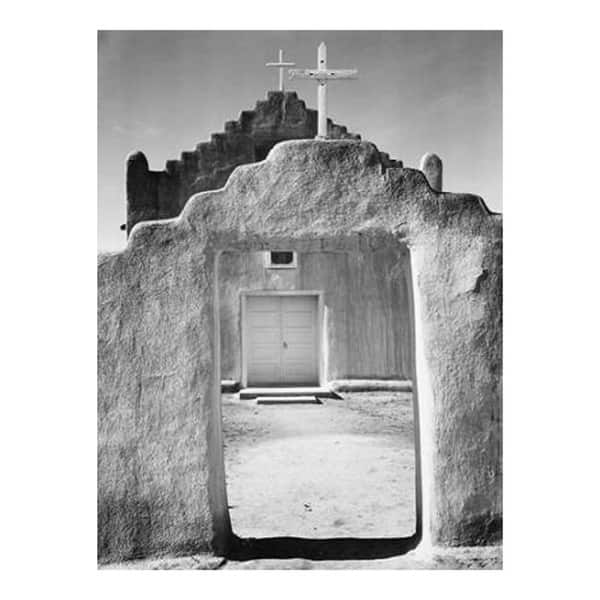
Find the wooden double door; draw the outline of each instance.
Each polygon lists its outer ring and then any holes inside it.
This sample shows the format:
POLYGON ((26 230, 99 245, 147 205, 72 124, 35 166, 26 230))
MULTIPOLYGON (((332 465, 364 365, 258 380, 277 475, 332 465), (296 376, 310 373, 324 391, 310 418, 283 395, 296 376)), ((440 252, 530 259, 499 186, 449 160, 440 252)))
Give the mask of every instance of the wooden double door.
POLYGON ((318 295, 268 295, 248 295, 245 299, 245 330, 244 351, 246 364, 247 386, 260 386, 319 385, 318 310, 318 295))

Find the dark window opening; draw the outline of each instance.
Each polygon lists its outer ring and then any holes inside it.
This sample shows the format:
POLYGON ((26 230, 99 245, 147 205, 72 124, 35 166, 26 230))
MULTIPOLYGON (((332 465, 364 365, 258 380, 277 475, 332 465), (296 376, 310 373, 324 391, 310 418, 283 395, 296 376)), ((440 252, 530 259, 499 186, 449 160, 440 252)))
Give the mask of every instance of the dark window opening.
POLYGON ((283 251, 276 251, 271 253, 271 264, 276 265, 289 265, 293 264, 293 252, 283 251))

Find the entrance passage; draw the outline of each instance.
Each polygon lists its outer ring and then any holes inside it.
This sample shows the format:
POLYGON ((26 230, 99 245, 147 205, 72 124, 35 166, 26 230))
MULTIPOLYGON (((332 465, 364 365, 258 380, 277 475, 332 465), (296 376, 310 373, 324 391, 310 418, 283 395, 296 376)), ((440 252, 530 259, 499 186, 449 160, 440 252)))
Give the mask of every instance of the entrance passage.
POLYGON ((317 296, 313 295, 248 295, 245 299, 246 304, 245 333, 245 350, 247 370, 248 386, 273 385, 318 385, 318 355, 317 296))

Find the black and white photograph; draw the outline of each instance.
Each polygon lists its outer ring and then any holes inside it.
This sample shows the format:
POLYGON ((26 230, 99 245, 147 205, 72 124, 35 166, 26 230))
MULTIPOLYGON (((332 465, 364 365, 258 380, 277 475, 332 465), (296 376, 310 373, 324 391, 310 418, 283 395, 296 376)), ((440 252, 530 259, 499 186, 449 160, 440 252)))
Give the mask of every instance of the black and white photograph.
POLYGON ((598 538, 597 444, 598 242, 599 205, 595 185, 600 90, 596 78, 600 40, 593 3, 431 1, 424 3, 256 0, 252 2, 34 0, 5 6, 0 41, 3 81, 2 377, 2 583, 2 598, 85 600, 175 599, 348 600, 394 596, 423 599, 593 598, 598 538))
POLYGON ((498 569, 502 568, 502 31, 99 31, 98 486, 98 560, 101 568, 160 569, 498 569))

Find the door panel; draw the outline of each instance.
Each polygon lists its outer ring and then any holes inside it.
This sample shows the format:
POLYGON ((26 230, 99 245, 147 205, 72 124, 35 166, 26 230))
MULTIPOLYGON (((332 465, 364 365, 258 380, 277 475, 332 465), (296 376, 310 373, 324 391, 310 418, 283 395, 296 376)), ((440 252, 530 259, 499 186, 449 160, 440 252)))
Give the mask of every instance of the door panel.
POLYGON ((247 304, 246 324, 247 338, 247 356, 248 384, 253 385, 263 385, 280 380, 281 364, 281 305, 278 297, 249 296, 246 300, 247 304))
POLYGON ((313 296, 283 296, 282 301, 282 334, 284 350, 282 356, 282 381, 286 384, 318 384, 318 377, 317 324, 317 298, 313 296))
POLYGON ((293 384, 318 385, 317 296, 247 296, 246 315, 247 373, 248 385, 286 385, 293 384))

